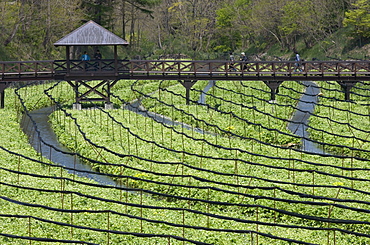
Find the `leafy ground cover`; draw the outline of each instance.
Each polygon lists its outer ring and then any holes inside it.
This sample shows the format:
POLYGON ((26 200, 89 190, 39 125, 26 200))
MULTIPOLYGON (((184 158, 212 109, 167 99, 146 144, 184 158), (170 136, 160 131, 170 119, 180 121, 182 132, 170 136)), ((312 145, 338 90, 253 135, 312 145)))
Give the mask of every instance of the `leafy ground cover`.
POLYGON ((368 83, 358 83, 352 88, 350 97, 351 101, 345 101, 343 92, 339 84, 333 83, 322 83, 322 94, 320 102, 316 108, 315 116, 311 120, 312 129, 310 130, 312 137, 324 143, 325 149, 333 154, 349 156, 367 159, 370 157, 369 151, 370 113, 369 100, 370 96, 368 83))
MULTIPOLYGON (((275 101, 271 102, 268 87, 261 82, 218 82, 208 92, 205 106, 197 103, 206 82, 196 82, 190 93, 190 104, 186 105, 184 87, 176 82, 155 82, 149 81, 131 84, 127 82, 118 83, 112 92, 117 109, 105 110, 92 104, 80 111, 70 110, 71 100, 67 98, 73 92, 63 83, 26 87, 16 91, 22 103, 18 102, 18 96, 13 97, 15 105, 3 112, 12 116, 2 130, 8 135, 19 135, 20 143, 0 144, 23 154, 6 153, 1 165, 2 209, 0 217, 5 225, 0 238, 2 244, 12 244, 27 241, 4 235, 11 234, 19 236, 82 241, 93 244, 279 244, 295 243, 306 244, 360 244, 369 242, 368 191, 369 187, 367 161, 351 156, 310 154, 289 146, 298 144, 301 140, 287 130, 287 125, 305 87, 301 83, 283 82, 275 101), (51 122, 61 142, 79 154, 80 158, 97 170, 110 176, 124 187, 102 186, 92 181, 69 174, 35 153, 18 127, 20 112, 57 103, 57 109, 51 117, 51 122), (146 109, 178 122, 166 124, 158 120, 153 120, 153 114, 143 111, 143 115, 120 108, 138 98, 146 109)), ((321 116, 322 106, 318 106, 310 124, 313 137, 317 137, 321 116)), ((333 85, 323 83, 323 96, 330 92, 333 98, 340 98, 341 94, 331 90, 333 85)), ((331 127, 336 128, 340 123, 333 122, 331 127)), ((319 104, 328 105, 322 98, 319 104)), ((37 244, 42 241, 32 241, 37 244)))

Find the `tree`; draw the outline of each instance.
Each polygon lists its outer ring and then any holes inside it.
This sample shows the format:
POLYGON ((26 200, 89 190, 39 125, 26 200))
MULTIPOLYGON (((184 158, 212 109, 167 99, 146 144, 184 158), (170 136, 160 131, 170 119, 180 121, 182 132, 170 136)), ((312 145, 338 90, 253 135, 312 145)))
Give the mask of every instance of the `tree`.
POLYGON ((111 27, 111 23, 113 12, 114 7, 113 6, 113 1, 111 0, 84 0, 82 3, 82 9, 83 7, 86 12, 85 13, 87 20, 85 21, 91 20, 103 26, 108 28, 111 27))
POLYGON ((57 57, 59 53, 52 44, 59 39, 79 25, 79 21, 81 18, 80 5, 80 1, 72 0, 66 0, 62 1, 54 0, 47 1, 29 0, 23 0, 19 1, 8 1, 0 3, 1 8, 1 17, 4 28, 0 35, 0 40, 4 45, 10 56, 26 59, 49 59, 53 57, 57 57), (75 22, 75 26, 70 24, 75 22))
POLYGON ((368 0, 357 0, 356 2, 352 4, 352 9, 348 11, 345 13, 345 17, 343 21, 344 26, 353 26, 354 28, 353 34, 359 37, 361 37, 370 38, 370 1, 368 0))
POLYGON ((278 42, 283 49, 285 44, 281 33, 279 27, 283 13, 283 8, 287 0, 259 0, 253 2, 252 11, 250 15, 250 25, 253 30, 253 34, 257 39, 262 40, 266 45, 271 43, 278 42))
POLYGON ((25 17, 23 13, 23 11, 22 4, 11 2, 5 1, 0 3, 1 9, 1 13, 0 18, 2 25, 0 25, 0 37, 1 43, 5 46, 7 46, 12 42, 16 35, 22 22, 23 22, 25 17))
POLYGON ((224 3, 222 7, 216 11, 216 20, 218 43, 217 41, 218 46, 215 47, 216 50, 225 51, 232 51, 239 48, 243 46, 243 40, 250 40, 252 32, 249 22, 249 18, 251 11, 251 0, 233 0, 232 2, 228 2, 224 3))
MULTIPOLYGON (((160 5, 164 10, 161 11, 162 16, 158 14, 155 14, 155 18, 159 23, 158 29, 162 31, 164 35, 161 36, 161 45, 163 49, 167 48, 173 50, 174 44, 181 47, 182 52, 186 51, 193 56, 209 50, 213 44, 212 43, 215 38, 216 31, 215 18, 215 12, 222 1, 220 0, 186 0, 182 1, 174 0, 166 0, 160 5)), ((180 52, 181 50, 175 50, 180 52)))
POLYGON ((128 39, 130 44, 129 49, 135 49, 141 40, 141 34, 139 33, 145 32, 141 27, 146 25, 148 21, 147 17, 152 18, 153 11, 151 9, 161 1, 159 0, 121 0, 117 1, 114 1, 114 8, 113 19, 114 24, 111 30, 116 29, 122 30, 121 31, 123 39, 128 39))
POLYGON ((306 46, 308 46, 308 40, 305 38, 311 34, 311 30, 315 24, 315 19, 313 15, 314 12, 312 2, 313 1, 307 0, 305 1, 299 1, 301 2, 293 1, 289 2, 282 8, 283 14, 281 18, 281 23, 279 27, 286 42, 291 51, 296 51, 296 42, 297 38, 301 38, 306 39, 306 46))

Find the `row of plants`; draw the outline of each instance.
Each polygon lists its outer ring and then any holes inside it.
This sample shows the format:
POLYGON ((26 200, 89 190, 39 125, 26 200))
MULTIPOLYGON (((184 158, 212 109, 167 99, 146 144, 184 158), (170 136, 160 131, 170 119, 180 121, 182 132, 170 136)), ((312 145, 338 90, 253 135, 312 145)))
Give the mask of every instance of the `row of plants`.
POLYGON ((369 104, 369 83, 359 83, 351 89, 350 97, 352 101, 345 101, 343 92, 339 84, 335 83, 322 83, 322 96, 320 96, 320 101, 315 110, 315 116, 310 119, 310 125, 317 130, 309 130, 313 139, 326 143, 325 150, 333 154, 356 157, 364 159, 369 159, 370 155, 369 148, 370 117, 369 104))
MULTIPOLYGON (((148 95, 140 91, 134 86, 133 90, 138 92, 144 98, 142 102, 143 106, 149 109, 154 108, 156 113, 167 116, 176 121, 180 121, 195 127, 200 127, 206 131, 222 135, 232 135, 236 137, 251 139, 260 138, 263 142, 277 144, 298 143, 300 140, 290 133, 287 128, 288 120, 294 110, 295 100, 288 96, 291 91, 283 90, 279 92, 279 104, 270 100, 270 93, 267 86, 261 82, 254 82, 256 86, 250 86, 250 82, 242 83, 238 81, 234 82, 230 82, 221 81, 211 88, 207 95, 207 99, 206 104, 202 106, 198 99, 207 82, 204 81, 196 83, 190 95, 191 104, 187 105, 184 103, 185 99, 184 92, 185 88, 181 86, 172 86, 161 90, 154 94, 148 95), (276 137, 277 131, 285 133, 276 137), (255 132, 263 132, 257 138, 255 132)), ((296 85, 298 83, 290 83, 296 85)))
MULTIPOLYGON (((65 83, 28 86, 16 91, 19 97, 13 93, 15 89, 7 90, 7 108, 1 111, 4 122, 1 126, 3 136, 0 179, 1 183, 1 244, 23 244, 26 238, 17 239, 3 234, 19 236, 82 241, 99 244, 184 244, 179 237, 211 244, 228 244, 262 243, 284 244, 288 242, 267 237, 275 236, 319 244, 334 240, 343 244, 359 244, 368 242, 368 238, 346 232, 368 233, 368 192, 367 169, 351 171, 351 167, 366 168, 367 162, 350 158, 325 157, 307 154, 281 145, 297 138, 283 134, 292 111, 288 105, 294 106, 302 88, 299 84, 284 83, 274 104, 268 102, 269 92, 264 84, 230 83, 219 84, 210 90, 207 100, 208 107, 194 103, 185 106, 184 88, 176 82, 143 82, 132 87, 130 82, 121 81, 113 92, 117 107, 139 98, 151 111, 163 114, 185 123, 207 129, 208 134, 185 128, 180 125, 165 125, 151 119, 126 110, 118 109, 106 111, 95 106, 79 111, 71 110, 73 90, 65 83), (96 185, 93 181, 70 174, 39 155, 28 145, 27 139, 18 127, 22 112, 55 104, 53 98, 62 104, 52 116, 53 125, 61 141, 70 148, 77 151, 97 170, 109 174, 125 187, 119 188, 96 185), (252 124, 261 124, 253 130, 247 130, 252 124), (256 107, 246 113, 246 106, 256 107), (280 129, 268 135, 273 127, 280 129), (283 141, 277 137, 286 137, 290 140, 283 141), (234 113, 230 119, 229 111, 234 113)), ((191 93, 192 100, 197 101, 206 82, 198 82, 191 93)), ((331 95, 336 93, 328 83, 331 95)), ((33 240, 32 244, 44 243, 33 240)), ((332 127, 336 127, 339 123, 332 123, 332 127)), ((340 108, 335 103, 332 108, 340 108)))
MULTIPOLYGON (((173 238, 156 236, 145 238, 131 235, 130 232, 141 232, 145 235, 145 230, 136 229, 144 223, 149 223, 144 227, 156 225, 140 220, 141 217, 149 217, 156 212, 160 215, 168 215, 159 210, 143 209, 133 206, 139 204, 147 205, 154 202, 145 200, 139 195, 127 195, 128 191, 111 187, 97 185, 95 181, 79 177, 68 172, 37 153, 30 145, 20 126, 22 115, 28 109, 36 109, 50 105, 50 100, 43 92, 51 84, 43 84, 38 86, 29 86, 16 91, 24 104, 20 103, 14 88, 6 90, 6 108, 0 111, 2 122, 0 126, 1 133, 0 184, 1 195, 0 202, 0 220, 1 224, 0 243, 5 245, 16 244, 62 244, 74 242, 76 244, 160 244, 177 240, 173 238)), ((56 93, 63 96, 62 101, 66 100, 72 90, 64 83, 56 93)), ((166 203, 160 200, 154 200, 165 208, 166 203)), ((170 214, 176 219, 182 219, 182 215, 175 218, 175 214, 170 214)), ((162 228, 166 229, 166 225, 162 224, 162 228)))
MULTIPOLYGON (((62 142, 86 157, 86 161, 91 163, 95 169, 113 174, 116 179, 130 187, 150 193, 142 197, 144 199, 156 196, 160 200, 164 200, 173 207, 189 207, 186 214, 187 222, 194 224, 211 224, 211 228, 222 229, 230 227, 240 230, 264 231, 269 234, 280 235, 283 229, 285 238, 296 239, 320 244, 326 239, 332 238, 333 234, 327 231, 310 232, 306 229, 293 228, 294 232, 288 232, 287 228, 278 228, 273 225, 284 225, 337 228, 366 233, 368 226, 362 225, 332 223, 331 218, 343 220, 355 220, 366 225, 367 195, 367 172, 343 168, 355 165, 360 166, 364 162, 350 158, 325 157, 307 154, 291 149, 280 147, 283 142, 278 140, 286 130, 286 121, 290 116, 285 106, 296 102, 300 93, 295 94, 290 90, 281 89, 280 95, 274 104, 268 103, 268 93, 265 88, 257 86, 247 92, 235 89, 239 86, 242 90, 251 87, 239 83, 225 83, 211 91, 209 107, 194 104, 184 105, 185 100, 180 91, 185 91, 181 85, 148 83, 135 86, 132 90, 141 97, 143 104, 152 111, 203 129, 202 122, 207 124, 207 133, 200 133, 193 129, 189 130, 179 125, 165 125, 150 118, 125 110, 95 110, 73 111, 67 110, 63 107, 53 115, 53 125, 62 142), (249 131, 249 135, 233 129, 246 127, 244 120, 261 125, 259 130, 249 131), (222 215, 229 219, 242 217, 247 220, 226 222, 221 217, 210 222, 210 215, 222 215), (280 130, 264 139, 257 135, 266 134, 274 126, 280 130), (251 113, 243 113, 242 107, 251 103, 247 98, 253 99, 251 113), (192 212, 207 212, 203 217, 195 216, 192 212), (163 88, 157 93, 147 87, 163 88), (252 114, 259 111, 267 112, 256 117, 252 114), (252 137, 258 140, 247 140, 243 137, 252 137), (253 220, 252 225, 242 224, 253 220), (228 117, 230 111, 234 113, 232 118, 228 117), (257 225, 255 221, 268 223, 257 225), (153 91, 150 97, 144 96, 153 91)), ((210 233, 209 238, 216 244, 227 244, 229 235, 234 238, 237 245, 254 238, 235 235, 235 231, 225 234, 218 232, 210 233)), ((336 232, 335 238, 348 243, 367 239, 336 232)), ((200 95, 203 84, 199 83, 199 88, 195 87, 191 95, 194 102, 200 95)), ((200 233, 192 234, 192 238, 207 242, 200 233)), ((264 236, 260 236, 259 241, 271 241, 264 236)), ((161 221, 169 221, 167 216, 161 221)), ((185 230, 189 235, 190 229, 185 230)), ((288 139, 296 139, 292 136, 288 139)))

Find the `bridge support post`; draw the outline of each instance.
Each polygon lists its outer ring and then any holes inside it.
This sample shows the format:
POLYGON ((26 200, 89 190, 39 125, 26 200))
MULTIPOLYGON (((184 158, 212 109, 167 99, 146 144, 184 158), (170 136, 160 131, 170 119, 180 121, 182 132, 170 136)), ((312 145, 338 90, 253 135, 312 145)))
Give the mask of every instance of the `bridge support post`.
POLYGON ((110 100, 110 92, 112 87, 116 84, 118 80, 112 82, 109 80, 102 80, 97 84, 91 85, 90 81, 78 80, 73 82, 69 81, 67 82, 73 87, 75 94, 75 102, 73 106, 74 109, 81 109, 81 102, 105 101, 105 105, 104 105, 106 109, 113 109, 113 105, 110 100), (92 98, 91 95, 96 95, 92 98))
POLYGON ((73 103, 73 108, 72 106, 73 110, 81 110, 82 109, 82 105, 79 103, 73 103))
POLYGON ((2 92, 1 90, 0 97, 0 107, 2 110, 5 106, 5 90, 3 90, 2 92))
POLYGON ((109 110, 114 109, 114 107, 113 103, 109 102, 110 103, 105 103, 105 108, 104 106, 105 110, 109 110))
POLYGON ((0 83, 0 107, 2 110, 5 106, 5 90, 8 86, 9 88, 9 83, 5 82, 6 83, 0 83))
POLYGON ((185 81, 177 80, 185 87, 186 91, 186 104, 189 105, 190 103, 190 90, 193 85, 198 81, 196 80, 183 80, 185 81))
POLYGON ((269 87, 271 91, 270 100, 273 101, 275 100, 276 96, 275 96, 278 92, 279 86, 284 82, 282 81, 264 81, 265 84, 269 87))
POLYGON ((350 101, 350 91, 352 88, 357 82, 358 81, 337 81, 337 83, 341 86, 342 90, 343 91, 345 95, 345 99, 346 101, 350 101))

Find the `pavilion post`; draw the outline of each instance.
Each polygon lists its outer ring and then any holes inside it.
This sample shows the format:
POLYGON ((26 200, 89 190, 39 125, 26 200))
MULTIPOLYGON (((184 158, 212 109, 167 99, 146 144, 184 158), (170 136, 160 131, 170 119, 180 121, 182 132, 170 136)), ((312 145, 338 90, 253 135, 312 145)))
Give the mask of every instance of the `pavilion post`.
POLYGON ((114 56, 115 70, 116 75, 118 72, 118 60, 117 49, 117 45, 114 45, 114 56))
POLYGON ((356 85, 357 81, 338 81, 336 82, 340 85, 345 96, 345 101, 350 101, 350 92, 351 94, 350 90, 356 85))
POLYGON ((179 80, 180 83, 185 87, 186 91, 186 104, 189 105, 190 103, 190 90, 193 85, 198 81, 196 80, 187 80, 183 81, 179 80))
POLYGON ((67 45, 66 48, 66 62, 67 74, 71 73, 70 72, 70 46, 67 45))

